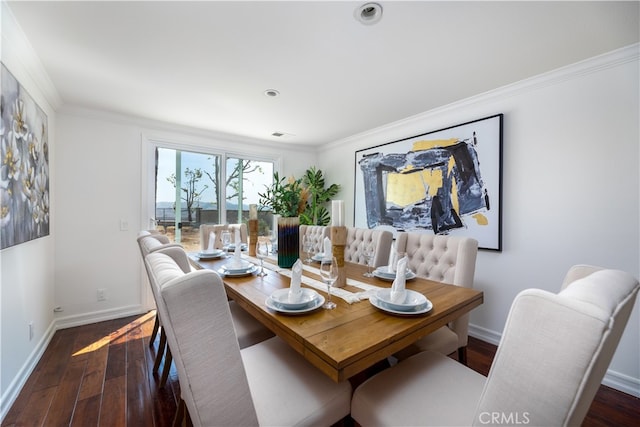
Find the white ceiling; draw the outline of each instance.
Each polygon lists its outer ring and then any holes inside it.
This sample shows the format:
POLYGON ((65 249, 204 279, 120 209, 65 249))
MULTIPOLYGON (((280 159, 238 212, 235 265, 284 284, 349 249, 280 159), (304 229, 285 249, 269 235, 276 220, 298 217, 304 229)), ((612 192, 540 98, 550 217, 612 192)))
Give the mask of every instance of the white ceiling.
POLYGON ((37 53, 65 105, 109 111, 248 137, 310 146, 338 140, 621 47, 639 42, 639 2, 473 2, 381 1, 384 16, 376 25, 364 25, 354 19, 354 11, 367 1, 203 2, 8 2, 18 22, 37 53), (266 89, 277 89, 281 95, 275 99, 263 95, 266 89), (277 138, 270 135, 276 131, 291 135, 277 138))

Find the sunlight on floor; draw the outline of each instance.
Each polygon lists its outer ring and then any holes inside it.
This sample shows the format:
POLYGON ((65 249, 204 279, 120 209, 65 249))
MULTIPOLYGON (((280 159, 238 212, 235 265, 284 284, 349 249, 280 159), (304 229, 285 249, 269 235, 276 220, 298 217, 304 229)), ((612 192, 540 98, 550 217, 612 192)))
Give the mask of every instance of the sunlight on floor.
MULTIPOLYGON (((77 356, 95 351, 107 345, 124 335, 129 331, 149 321, 154 320, 156 311, 152 310, 136 319, 128 324, 118 329, 96 341, 86 346, 72 355, 77 356)), ((151 334, 147 334, 142 336, 147 336, 151 334)), ((138 340, 140 337, 136 337, 138 340)))

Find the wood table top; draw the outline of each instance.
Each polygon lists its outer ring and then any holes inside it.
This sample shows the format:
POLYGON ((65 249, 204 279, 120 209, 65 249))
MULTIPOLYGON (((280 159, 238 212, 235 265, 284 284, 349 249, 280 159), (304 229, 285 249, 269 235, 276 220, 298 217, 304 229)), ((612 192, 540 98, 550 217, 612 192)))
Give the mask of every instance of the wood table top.
MULTIPOLYGON (((303 314, 283 314, 269 309, 265 301, 275 290, 289 287, 290 279, 274 271, 268 271, 268 276, 223 277, 228 296, 234 300, 314 365, 335 381, 341 381, 361 372, 419 339, 465 314, 483 303, 483 293, 480 291, 419 278, 406 281, 406 288, 422 293, 432 302, 433 308, 427 314, 402 316, 391 314, 376 308, 367 300, 351 304, 335 296, 331 298, 337 305, 336 309, 326 310, 322 308, 303 314)), ((362 277, 367 267, 357 264, 345 263, 348 278, 379 287, 391 287, 391 283, 375 278, 362 277)), ((201 260, 190 254, 191 261, 195 268, 216 270, 229 260, 201 260)), ((363 290, 348 285, 342 289, 359 293, 363 290)), ((317 275, 304 270, 304 275, 320 280, 317 275)), ((326 292, 318 291, 326 298, 326 292)))

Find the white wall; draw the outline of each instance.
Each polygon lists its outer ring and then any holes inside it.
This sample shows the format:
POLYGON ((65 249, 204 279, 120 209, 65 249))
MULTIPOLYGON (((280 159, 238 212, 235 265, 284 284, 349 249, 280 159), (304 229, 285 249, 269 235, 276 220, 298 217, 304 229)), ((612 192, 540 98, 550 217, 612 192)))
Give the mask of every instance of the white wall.
MULTIPOLYGON (((50 235, 18 245, 0 251, 0 394, 0 415, 3 416, 22 386, 23 380, 34 367, 45 348, 53 332, 54 282, 54 243, 56 231, 55 226, 55 188, 50 187, 50 235), (34 326, 34 336, 30 340, 28 326, 31 321, 34 326)), ((56 155, 56 117, 53 104, 57 101, 46 76, 38 73, 39 60, 30 52, 28 43, 17 27, 12 16, 3 1, 0 6, 2 38, 1 60, 35 101, 45 112, 48 118, 49 163, 51 182, 55 182, 57 175, 55 159, 56 155)))
MULTIPOLYGON (((343 183, 340 196, 346 200, 346 206, 352 206, 354 189, 354 151, 504 112, 503 181, 503 249, 502 253, 479 251, 474 287, 484 291, 484 304, 471 313, 472 334, 495 343, 499 340, 512 300, 519 291, 533 286, 556 292, 570 265, 585 263, 626 270, 636 277, 640 276, 639 100, 638 44, 588 61, 423 114, 328 145, 319 154, 319 167, 324 170, 329 181, 343 183)), ((636 306, 604 382, 631 394, 640 395, 639 336, 639 310, 636 306)), ((346 212, 347 218, 353 218, 353 212, 346 212)))

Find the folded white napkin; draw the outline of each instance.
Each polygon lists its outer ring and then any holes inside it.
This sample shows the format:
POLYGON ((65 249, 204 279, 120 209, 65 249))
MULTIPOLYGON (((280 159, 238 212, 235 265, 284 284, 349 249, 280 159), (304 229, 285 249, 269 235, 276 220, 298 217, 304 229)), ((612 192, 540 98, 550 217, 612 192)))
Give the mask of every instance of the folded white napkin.
POLYGON ((215 245, 216 233, 213 231, 211 231, 209 236, 208 245, 207 250, 206 248, 206 253, 213 253, 215 250, 215 245))
POLYGON ((397 254, 398 256, 395 246, 395 244, 392 244, 391 249, 389 254, 389 258, 387 267, 389 272, 395 272, 397 267, 398 261, 397 254))
POLYGON ((397 261, 397 266, 396 277, 392 285, 390 295, 391 302, 396 303, 401 303, 405 301, 406 293, 405 287, 406 281, 406 270, 407 260, 406 256, 397 261))
POLYGON ((235 250, 233 259, 231 265, 235 268, 241 268, 243 264, 242 262, 241 253, 241 247, 240 230, 236 228, 235 233, 235 250))
POLYGON ((303 262, 298 258, 292 267, 292 271, 289 292, 288 297, 289 302, 294 303, 299 301, 302 295, 301 284, 301 280, 303 268, 303 262))
POLYGON ((323 243, 323 252, 324 250, 323 256, 323 260, 331 260, 332 256, 332 244, 331 240, 327 237, 325 237, 323 243))

